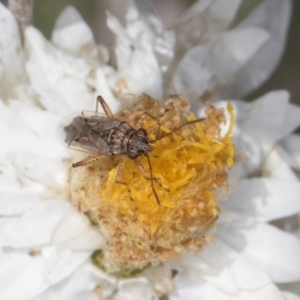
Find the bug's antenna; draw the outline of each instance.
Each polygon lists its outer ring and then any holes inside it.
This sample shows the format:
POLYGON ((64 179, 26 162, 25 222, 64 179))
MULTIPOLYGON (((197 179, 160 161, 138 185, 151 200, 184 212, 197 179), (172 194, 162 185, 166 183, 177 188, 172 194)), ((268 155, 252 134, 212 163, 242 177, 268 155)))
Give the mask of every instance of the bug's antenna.
POLYGON ((166 137, 177 131, 183 127, 187 125, 193 124, 195 123, 199 123, 205 120, 205 118, 201 118, 203 119, 200 119, 189 121, 174 129, 168 133, 167 133, 164 135, 158 138, 153 140, 149 140, 150 143, 153 143, 166 137))

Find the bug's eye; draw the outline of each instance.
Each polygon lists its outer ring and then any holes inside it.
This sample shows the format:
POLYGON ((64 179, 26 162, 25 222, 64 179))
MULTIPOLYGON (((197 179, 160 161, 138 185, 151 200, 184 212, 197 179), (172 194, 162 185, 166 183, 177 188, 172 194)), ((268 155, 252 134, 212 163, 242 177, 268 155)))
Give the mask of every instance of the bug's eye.
POLYGON ((128 155, 129 158, 131 159, 135 159, 140 155, 138 153, 134 152, 129 152, 128 155))
POLYGON ((147 134, 147 132, 143 129, 141 128, 137 130, 137 135, 141 136, 145 136, 146 138, 147 134))

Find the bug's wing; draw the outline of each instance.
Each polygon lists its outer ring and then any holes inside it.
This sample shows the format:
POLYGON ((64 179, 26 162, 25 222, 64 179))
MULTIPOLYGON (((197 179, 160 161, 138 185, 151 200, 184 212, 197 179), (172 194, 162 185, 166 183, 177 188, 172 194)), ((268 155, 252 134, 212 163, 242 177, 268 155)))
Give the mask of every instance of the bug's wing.
POLYGON ((69 148, 88 153, 93 154, 97 154, 110 155, 110 147, 107 142, 103 137, 111 130, 119 126, 122 121, 117 119, 108 117, 103 114, 93 112, 89 112, 88 115, 85 111, 84 115, 80 114, 75 115, 73 114, 67 117, 60 122, 59 129, 60 140, 62 140, 69 148))
POLYGON ((111 155, 109 150, 109 146, 106 142, 106 141, 102 139, 97 136, 90 135, 89 138, 85 137, 82 137, 77 140, 73 140, 68 147, 75 150, 89 153, 93 155, 98 154, 107 155, 111 155))
POLYGON ((115 118, 109 117, 106 115, 98 113, 92 112, 94 113, 88 116, 86 115, 83 117, 90 126, 91 126, 92 130, 100 133, 105 131, 110 130, 119 126, 122 122, 121 120, 115 118))
POLYGON ((78 151, 86 153, 91 155, 95 155, 97 154, 93 151, 88 149, 83 148, 82 145, 78 144, 80 143, 72 142, 71 144, 66 147, 69 148, 69 149, 78 151))
POLYGON ((69 144, 67 140, 65 129, 68 126, 72 123, 75 118, 81 115, 81 112, 75 112, 77 113, 73 113, 66 116, 62 119, 60 121, 56 129, 56 135, 59 141, 65 146, 69 144))
MULTIPOLYGON (((70 114, 64 117, 59 123, 56 130, 56 135, 60 142, 65 145, 68 142, 64 141, 66 140, 66 135, 65 128, 72 124, 77 117, 81 117, 88 120, 92 121, 96 121, 100 118, 105 119, 103 118, 108 118, 105 114, 97 113, 94 111, 81 111, 83 112, 78 112, 70 114)), ((77 125, 80 126, 80 124, 77 125)))
POLYGON ((81 115, 86 118, 93 117, 104 117, 108 118, 108 116, 106 114, 93 111, 91 111, 85 110, 81 112, 81 115))

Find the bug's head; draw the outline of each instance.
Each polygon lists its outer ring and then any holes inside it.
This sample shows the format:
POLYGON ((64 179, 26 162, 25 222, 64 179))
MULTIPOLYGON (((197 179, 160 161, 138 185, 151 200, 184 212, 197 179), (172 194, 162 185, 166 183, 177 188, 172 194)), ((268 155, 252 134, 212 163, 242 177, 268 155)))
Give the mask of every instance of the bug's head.
POLYGON ((138 129, 135 134, 132 135, 129 141, 128 146, 128 154, 129 158, 134 159, 140 156, 144 155, 153 150, 154 149, 150 146, 149 141, 147 136, 147 132, 143 129, 138 129))

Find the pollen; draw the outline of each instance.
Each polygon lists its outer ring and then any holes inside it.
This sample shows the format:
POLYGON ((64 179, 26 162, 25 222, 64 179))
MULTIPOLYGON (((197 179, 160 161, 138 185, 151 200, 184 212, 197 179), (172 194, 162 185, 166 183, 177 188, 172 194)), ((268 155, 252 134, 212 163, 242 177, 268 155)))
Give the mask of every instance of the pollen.
MULTIPOLYGON (((213 240, 213 228, 219 214, 218 201, 227 196, 227 174, 234 161, 234 148, 231 137, 234 124, 234 118, 233 107, 229 104, 223 109, 217 108, 208 103, 204 118, 201 122, 184 126, 179 130, 166 137, 150 144, 153 149, 149 154, 153 174, 155 190, 160 201, 158 205, 151 186, 151 181, 144 176, 132 159, 125 157, 124 168, 120 180, 124 184, 116 183, 118 168, 122 157, 104 156, 92 165, 71 170, 71 192, 72 200, 82 211, 89 212, 98 223, 107 236, 108 244, 105 256, 110 258, 119 268, 126 267, 140 267, 153 263, 163 262, 179 258, 186 250, 199 251, 213 240), (221 134, 222 126, 227 128, 227 133, 221 134)), ((120 112, 114 117, 127 121, 132 127, 136 126, 145 111, 155 118, 145 117, 142 128, 149 132, 149 140, 155 140, 185 123, 196 119, 195 115, 190 112, 187 100, 180 96, 172 96, 160 102, 143 93, 133 106, 120 112), (160 122, 160 131, 155 125, 160 122)), ((146 157, 140 157, 139 161, 146 173, 150 174, 149 164, 146 157)))

